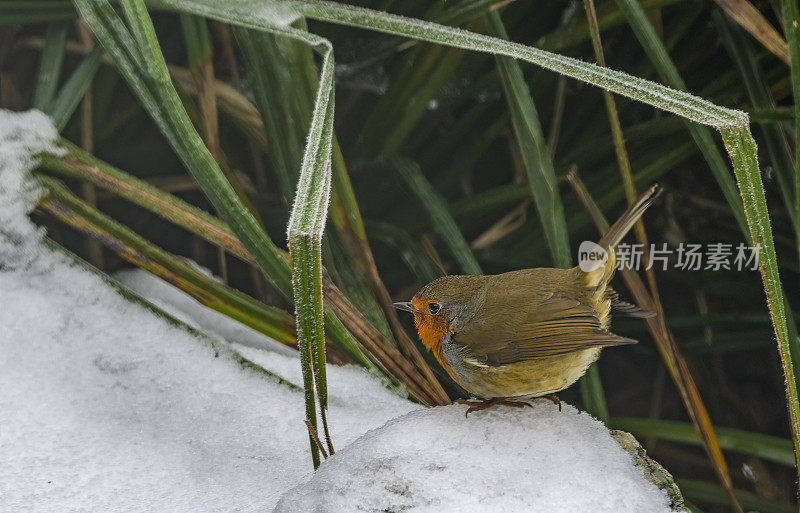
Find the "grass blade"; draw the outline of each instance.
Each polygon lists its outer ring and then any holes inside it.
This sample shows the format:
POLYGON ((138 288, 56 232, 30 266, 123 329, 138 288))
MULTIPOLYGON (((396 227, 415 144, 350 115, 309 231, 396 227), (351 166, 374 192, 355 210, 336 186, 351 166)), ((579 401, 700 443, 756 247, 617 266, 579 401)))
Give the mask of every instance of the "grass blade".
MULTIPOLYGON (((720 447, 727 450, 753 455, 774 462, 793 467, 796 464, 791 440, 778 437, 735 429, 715 427, 718 436, 720 447)), ((610 423, 610 427, 630 432, 639 437, 655 437, 663 440, 698 445, 703 444, 694 425, 684 422, 636 418, 613 418, 610 423)))
POLYGON ((64 128, 91 84, 98 69, 103 52, 99 47, 95 47, 82 61, 76 68, 62 87, 48 112, 51 116, 56 127, 60 131, 64 128))
MULTIPOLYGON (((686 498, 691 500, 724 505, 730 504, 730 499, 722 488, 713 484, 702 481, 683 479, 676 479, 676 483, 686 498)), ((749 511, 757 511, 763 513, 792 513, 796 511, 795 507, 788 504, 778 503, 763 499, 750 492, 740 490, 736 490, 735 495, 739 503, 749 511)))
POLYGON ((438 194, 430 183, 424 176, 416 163, 407 159, 399 158, 394 158, 384 161, 396 169, 398 173, 417 197, 421 208, 427 211, 434 229, 442 238, 461 269, 466 274, 481 275, 482 271, 470 248, 451 215, 447 209, 445 200, 438 194))
POLYGON ((66 39, 70 24, 66 22, 50 23, 47 29, 44 48, 42 54, 36 87, 32 102, 32 107, 47 112, 51 107, 58 85, 65 51, 66 39))
POLYGON ((784 299, 778 269, 777 260, 763 186, 757 160, 757 147, 747 127, 739 129, 731 128, 720 130, 731 157, 744 204, 753 244, 760 247, 759 258, 759 267, 762 277, 768 306, 775 331, 781 363, 786 381, 786 392, 790 422, 795 450, 797 469, 800 474, 800 400, 798 402, 797 385, 792 362, 791 345, 784 304, 784 299))
POLYGON ((164 251, 98 211, 90 205, 76 197, 59 181, 39 174, 37 178, 49 190, 49 195, 40 202, 40 207, 61 221, 98 239, 126 260, 158 276, 192 296, 202 304, 228 316, 282 343, 295 346, 297 342, 293 317, 286 312, 263 304, 210 278, 182 259, 164 251))
POLYGON ((794 161, 795 189, 795 218, 798 222, 796 233, 798 259, 800 259, 800 7, 797 1, 791 0, 780 0, 784 31, 788 45, 790 60, 790 74, 794 107, 795 135, 795 157, 794 161))
MULTIPOLYGON (((528 177, 528 182, 542 225, 554 265, 561 268, 572 267, 572 261, 562 203, 558 191, 558 186, 552 161, 535 106, 519 65, 514 59, 500 56, 496 60, 511 114, 511 119, 523 159, 528 177)), ((497 11, 493 11, 486 16, 490 34, 502 39, 507 39, 508 35, 497 11)))
POLYGON ((726 13, 732 19, 749 33, 756 39, 768 50, 787 64, 789 64, 789 52, 787 44, 775 29, 758 10, 748 0, 714 0, 726 13))
MULTIPOLYGON (((325 368, 321 246, 331 188, 331 156, 334 100, 333 89, 333 62, 329 45, 325 52, 321 68, 320 81, 307 143, 288 227, 288 237, 290 253, 292 257, 292 278, 298 330, 298 343, 301 354, 301 362, 306 393, 306 420, 317 430, 317 420, 312 393, 316 389, 327 444, 331 453, 333 452, 324 412, 327 407, 327 394, 325 368)), ((319 464, 316 446, 312 442, 312 455, 315 460, 315 469, 319 464)))

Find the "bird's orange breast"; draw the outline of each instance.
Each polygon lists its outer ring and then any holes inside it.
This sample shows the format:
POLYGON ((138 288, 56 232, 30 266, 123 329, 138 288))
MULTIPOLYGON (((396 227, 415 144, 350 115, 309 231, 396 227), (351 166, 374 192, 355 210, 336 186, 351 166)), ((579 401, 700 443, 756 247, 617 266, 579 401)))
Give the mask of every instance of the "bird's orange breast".
POLYGON ((428 304, 430 300, 423 298, 414 297, 411 302, 414 307, 417 311, 414 315, 415 324, 422 342, 428 349, 436 352, 437 347, 439 347, 447 334, 449 329, 447 320, 444 316, 438 315, 433 315, 428 313, 428 304))
POLYGON ((444 357, 442 344, 449 331, 449 326, 447 318, 441 315, 435 315, 429 314, 427 309, 430 299, 414 297, 411 302, 414 307, 417 311, 414 315, 415 324, 421 341, 426 348, 431 351, 445 370, 455 379, 451 366, 444 357))

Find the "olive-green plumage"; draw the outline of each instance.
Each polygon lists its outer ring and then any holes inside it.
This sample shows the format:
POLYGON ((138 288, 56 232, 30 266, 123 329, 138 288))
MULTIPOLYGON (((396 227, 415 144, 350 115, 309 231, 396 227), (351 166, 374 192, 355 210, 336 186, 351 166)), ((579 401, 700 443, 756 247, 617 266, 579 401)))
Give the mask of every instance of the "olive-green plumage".
POLYGON ((413 312, 422 343, 430 349, 452 377, 467 391, 483 399, 507 398, 520 400, 553 394, 569 386, 582 376, 590 364, 596 360, 603 347, 630 344, 637 342, 608 332, 612 307, 629 315, 643 317, 648 315, 632 305, 620 302, 609 283, 615 268, 614 248, 657 196, 659 187, 653 186, 639 198, 599 241, 598 245, 608 252, 608 261, 587 273, 579 267, 568 269, 541 268, 520 270, 492 276, 445 276, 430 283, 417 292, 411 302, 397 305, 413 312))

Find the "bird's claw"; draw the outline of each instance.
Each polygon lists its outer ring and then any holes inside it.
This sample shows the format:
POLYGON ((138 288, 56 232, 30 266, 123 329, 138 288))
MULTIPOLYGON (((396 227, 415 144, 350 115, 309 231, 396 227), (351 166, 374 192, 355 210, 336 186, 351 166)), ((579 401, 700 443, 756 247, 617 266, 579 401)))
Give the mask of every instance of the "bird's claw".
POLYGON ((465 417, 468 417, 469 413, 486 409, 496 405, 505 405, 505 406, 521 408, 526 406, 531 407, 533 406, 526 402, 513 400, 505 398, 493 398, 484 400, 478 399, 473 400, 461 399, 456 399, 456 403, 470 406, 465 413, 465 417))
POLYGON ((558 406, 559 413, 561 411, 562 411, 561 401, 560 400, 558 396, 558 395, 553 394, 549 394, 549 395, 542 396, 542 398, 550 400, 554 404, 558 406))

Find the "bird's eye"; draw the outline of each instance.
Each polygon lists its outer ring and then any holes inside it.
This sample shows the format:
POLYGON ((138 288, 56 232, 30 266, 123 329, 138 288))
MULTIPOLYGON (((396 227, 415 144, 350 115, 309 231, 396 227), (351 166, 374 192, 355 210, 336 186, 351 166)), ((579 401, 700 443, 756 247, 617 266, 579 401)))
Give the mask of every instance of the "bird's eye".
POLYGON ((440 309, 440 304, 435 302, 430 302, 428 306, 429 311, 430 313, 435 315, 440 309))

